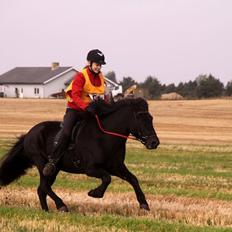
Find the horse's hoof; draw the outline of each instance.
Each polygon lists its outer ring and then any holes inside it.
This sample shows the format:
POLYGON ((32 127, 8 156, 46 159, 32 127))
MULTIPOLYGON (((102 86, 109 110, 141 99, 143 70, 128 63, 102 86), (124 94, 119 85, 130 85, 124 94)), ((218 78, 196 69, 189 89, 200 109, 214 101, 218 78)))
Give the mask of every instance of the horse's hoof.
POLYGON ((59 208, 58 211, 63 212, 69 212, 68 208, 66 207, 68 206, 63 206, 59 208))
POLYGON ((140 209, 144 209, 145 210, 150 211, 150 209, 148 205, 146 204, 141 204, 140 207, 140 209))
POLYGON ((103 194, 102 193, 98 193, 100 192, 95 190, 91 190, 88 192, 88 196, 95 198, 102 198, 103 196, 103 194))

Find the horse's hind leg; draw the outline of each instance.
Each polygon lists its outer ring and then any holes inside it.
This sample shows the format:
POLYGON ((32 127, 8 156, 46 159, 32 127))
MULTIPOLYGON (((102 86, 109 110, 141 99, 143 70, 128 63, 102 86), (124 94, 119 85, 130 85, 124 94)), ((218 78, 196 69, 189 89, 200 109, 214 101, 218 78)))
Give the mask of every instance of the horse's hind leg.
POLYGON ((149 210, 149 207, 144 194, 142 191, 138 181, 137 177, 130 172, 124 164, 123 165, 117 168, 118 169, 113 171, 115 172, 114 174, 119 177, 125 180, 132 185, 135 191, 137 199, 140 205, 140 208, 147 210, 149 210))
POLYGON ((103 169, 97 168, 91 168, 87 170, 86 174, 91 177, 101 178, 100 179, 102 180, 102 184, 98 186, 98 187, 94 189, 89 191, 88 194, 90 196, 96 198, 101 198, 103 197, 106 190, 111 181, 111 177, 108 172, 104 171, 103 169))
POLYGON ((42 209, 46 211, 48 211, 48 208, 46 198, 47 195, 53 199, 56 205, 56 208, 60 211, 64 212, 68 212, 68 208, 67 207, 64 203, 61 198, 60 198, 55 194, 51 188, 51 186, 54 182, 56 178, 57 173, 52 176, 48 177, 44 177, 41 170, 40 175, 40 184, 38 188, 38 193, 42 209))

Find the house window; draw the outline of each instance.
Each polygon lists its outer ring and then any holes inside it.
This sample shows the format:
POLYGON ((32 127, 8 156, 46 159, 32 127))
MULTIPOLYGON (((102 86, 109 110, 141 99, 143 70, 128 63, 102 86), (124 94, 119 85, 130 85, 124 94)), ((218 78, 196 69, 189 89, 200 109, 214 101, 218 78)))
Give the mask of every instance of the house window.
POLYGON ((39 88, 34 88, 34 94, 39 94, 39 88))
POLYGON ((23 93, 23 88, 21 88, 21 93, 23 93))

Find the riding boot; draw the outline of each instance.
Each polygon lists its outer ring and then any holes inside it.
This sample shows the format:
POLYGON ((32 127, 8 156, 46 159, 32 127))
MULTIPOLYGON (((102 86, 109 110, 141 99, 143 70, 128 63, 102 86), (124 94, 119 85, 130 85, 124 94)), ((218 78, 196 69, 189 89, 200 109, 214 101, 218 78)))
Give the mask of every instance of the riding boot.
POLYGON ((64 143, 63 145, 63 140, 62 136, 63 130, 61 129, 57 134, 55 137, 53 144, 53 151, 52 155, 48 156, 48 163, 46 163, 44 168, 43 171, 44 176, 50 176, 54 174, 56 170, 56 165, 61 157, 62 156, 65 145, 64 143))

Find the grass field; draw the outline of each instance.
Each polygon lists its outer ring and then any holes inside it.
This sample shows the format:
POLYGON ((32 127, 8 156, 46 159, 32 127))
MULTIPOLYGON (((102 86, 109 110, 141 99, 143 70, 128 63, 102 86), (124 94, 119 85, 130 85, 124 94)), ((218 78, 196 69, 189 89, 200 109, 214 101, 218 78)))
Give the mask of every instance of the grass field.
MULTIPOLYGON (((158 101, 150 102, 150 110, 155 117, 155 126, 161 141, 161 146, 155 151, 149 151, 137 142, 129 142, 127 151, 126 162, 129 168, 138 178, 150 205, 151 211, 145 212, 139 209, 133 190, 127 183, 117 178, 113 179, 103 199, 94 199, 87 196, 87 192, 98 185, 99 180, 81 175, 74 175, 61 172, 53 188, 68 206, 71 212, 66 214, 62 213, 57 213, 53 202, 49 200, 50 213, 41 212, 36 192, 38 177, 36 169, 31 169, 23 178, 0 190, 0 231, 7 231, 154 231, 232 231, 232 100, 203 100, 201 101, 158 101)), ((44 120, 56 120, 62 118, 65 105, 63 100, 29 100, 0 99, 1 109, 0 120, 0 155, 3 155, 16 135, 26 131, 34 124, 44 120)))

